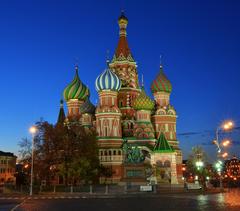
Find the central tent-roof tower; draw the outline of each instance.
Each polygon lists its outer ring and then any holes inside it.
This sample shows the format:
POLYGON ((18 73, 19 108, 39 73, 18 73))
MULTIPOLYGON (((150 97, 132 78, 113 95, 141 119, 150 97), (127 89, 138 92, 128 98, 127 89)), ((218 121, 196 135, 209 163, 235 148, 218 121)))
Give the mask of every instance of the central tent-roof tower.
POLYGON ((139 86, 138 76, 137 69, 137 65, 133 58, 132 54, 129 47, 127 39, 127 34, 126 27, 127 29, 128 20, 123 11, 118 19, 119 31, 119 38, 117 46, 111 62, 109 65, 112 70, 121 80, 122 86, 119 92, 118 99, 118 105, 121 111, 122 115, 122 120, 123 134, 125 137, 129 137, 133 136, 133 126, 136 119, 136 112, 133 107, 133 102, 138 95, 140 94, 141 90, 139 86))

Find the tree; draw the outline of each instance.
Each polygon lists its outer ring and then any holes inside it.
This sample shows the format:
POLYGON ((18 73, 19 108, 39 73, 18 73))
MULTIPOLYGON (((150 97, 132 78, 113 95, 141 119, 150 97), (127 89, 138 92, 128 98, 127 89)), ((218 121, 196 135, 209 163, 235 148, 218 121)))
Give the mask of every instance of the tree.
POLYGON ((99 164, 98 155, 98 149, 95 134, 86 134, 84 129, 81 126, 75 125, 70 128, 65 126, 65 131, 63 135, 63 144, 59 145, 62 147, 59 151, 61 151, 60 171, 59 173, 65 177, 65 182, 66 184, 70 183, 73 184, 81 180, 86 182, 90 181, 96 181, 97 172, 99 164))
MULTIPOLYGON (((50 184, 53 177, 60 175, 64 177, 65 183, 66 185, 79 183, 81 181, 88 182, 89 180, 96 181, 99 166, 98 153, 98 148, 95 134, 87 134, 82 126, 78 125, 70 125, 72 126, 62 124, 52 125, 45 121, 40 121, 36 123, 38 131, 34 140, 34 168, 35 182, 43 180, 46 180, 47 184, 50 184)), ((21 159, 23 162, 31 160, 31 142, 24 138, 23 141, 19 143, 20 149, 21 159)))
POLYGON ((22 138, 22 139, 18 144, 20 148, 18 152, 19 152, 19 156, 21 161, 25 163, 29 163, 31 162, 32 150, 32 142, 27 138, 22 138))
POLYGON ((99 172, 99 177, 104 177, 105 181, 104 179, 104 183, 106 183, 107 179, 108 178, 112 177, 113 173, 113 171, 111 167, 100 165, 99 168, 98 174, 99 172))
POLYGON ((203 188, 206 188, 206 177, 210 175, 209 169, 207 168, 208 160, 206 152, 199 146, 197 146, 192 148, 192 151, 188 158, 187 162, 187 166, 188 172, 190 172, 198 176, 198 179, 203 188), (199 161, 203 163, 203 166, 199 166, 199 167, 196 165, 199 161))

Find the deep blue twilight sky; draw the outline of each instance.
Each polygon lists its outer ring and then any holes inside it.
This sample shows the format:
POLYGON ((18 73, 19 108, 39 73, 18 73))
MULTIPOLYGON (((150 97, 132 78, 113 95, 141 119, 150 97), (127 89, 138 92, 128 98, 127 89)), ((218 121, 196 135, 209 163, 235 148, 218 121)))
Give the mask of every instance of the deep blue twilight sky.
MULTIPOLYGON (((136 61, 137 61, 139 74, 144 74, 145 84, 148 94, 150 94, 150 84, 159 71, 159 55, 162 54, 165 71, 173 86, 171 101, 178 113, 177 129, 181 147, 185 158, 194 145, 202 145, 210 155, 215 152, 215 148, 211 145, 211 141, 214 137, 214 130, 224 119, 229 118, 235 121, 236 126, 240 125, 240 1, 236 0, 227 1, 193 0, 126 1, 116 0, 96 1, 51 0, 7 1, 1 0, 0 5, 0 62, 1 80, 0 87, 1 93, 0 114, 0 150, 18 152, 17 143, 24 137, 29 137, 28 128, 41 117, 53 123, 56 121, 59 109, 59 103, 64 87, 73 79, 75 58, 79 58, 79 72, 81 80, 90 87, 91 99, 94 104, 97 98, 94 84, 96 77, 105 69, 106 52, 108 48, 112 57, 118 40, 118 29, 117 20, 123 7, 129 20, 127 29, 129 45, 136 61)), ((234 145, 230 148, 231 153, 240 156, 240 130, 236 129, 227 135, 233 138, 234 145)))

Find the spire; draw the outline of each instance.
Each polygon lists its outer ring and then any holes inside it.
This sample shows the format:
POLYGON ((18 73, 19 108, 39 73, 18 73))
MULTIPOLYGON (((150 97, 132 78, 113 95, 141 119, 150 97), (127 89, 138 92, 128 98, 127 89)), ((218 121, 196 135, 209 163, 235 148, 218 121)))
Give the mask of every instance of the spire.
POLYGON ((77 76, 78 74, 78 70, 79 68, 77 62, 75 65, 75 72, 77 76))
POLYGON ((128 25, 128 20, 124 13, 124 12, 122 9, 120 17, 118 18, 118 22, 120 30, 119 33, 120 37, 123 36, 125 36, 126 38, 127 32, 126 34, 127 23, 128 25))
POLYGON ((154 147, 154 152, 160 152, 165 153, 174 152, 174 151, 170 145, 169 144, 165 137, 165 136, 161 131, 161 133, 154 147))
POLYGON ((160 70, 161 70, 163 66, 162 63, 162 55, 160 55, 160 70))
POLYGON ((109 54, 109 50, 107 50, 106 55, 106 60, 107 68, 109 68, 110 59, 109 54))
POLYGON ((65 118, 65 114, 63 106, 63 101, 61 98, 60 103, 60 108, 58 117, 57 124, 63 124, 65 120, 66 116, 65 118))
POLYGON ((160 55, 160 67, 159 65, 160 69, 160 74, 163 74, 164 73, 163 70, 162 55, 161 53, 160 55))
POLYGON ((129 48, 128 45, 127 38, 127 34, 126 30, 128 22, 128 20, 125 15, 123 11, 122 10, 120 17, 118 18, 119 30, 119 38, 118 45, 116 49, 114 57, 118 60, 120 56, 120 60, 126 59, 127 60, 134 61, 129 48))
POLYGON ((79 67, 78 68, 79 60, 77 56, 75 59, 75 70, 78 75, 78 71, 79 67))

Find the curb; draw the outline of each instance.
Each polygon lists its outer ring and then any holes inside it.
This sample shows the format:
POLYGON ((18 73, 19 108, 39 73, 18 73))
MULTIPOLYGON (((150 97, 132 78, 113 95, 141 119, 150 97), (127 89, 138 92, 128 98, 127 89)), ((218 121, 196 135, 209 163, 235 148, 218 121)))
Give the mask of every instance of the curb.
POLYGON ((196 191, 190 192, 171 192, 163 191, 165 192, 153 193, 130 193, 110 194, 83 194, 81 195, 77 193, 74 193, 70 195, 60 194, 56 194, 36 195, 30 196, 24 195, 26 196, 0 196, 0 200, 22 200, 27 199, 25 200, 35 199, 33 200, 40 199, 78 199, 97 198, 125 198, 140 197, 138 198, 145 197, 149 197, 153 198, 161 196, 182 195, 207 195, 221 193, 217 191, 197 192, 196 191))

